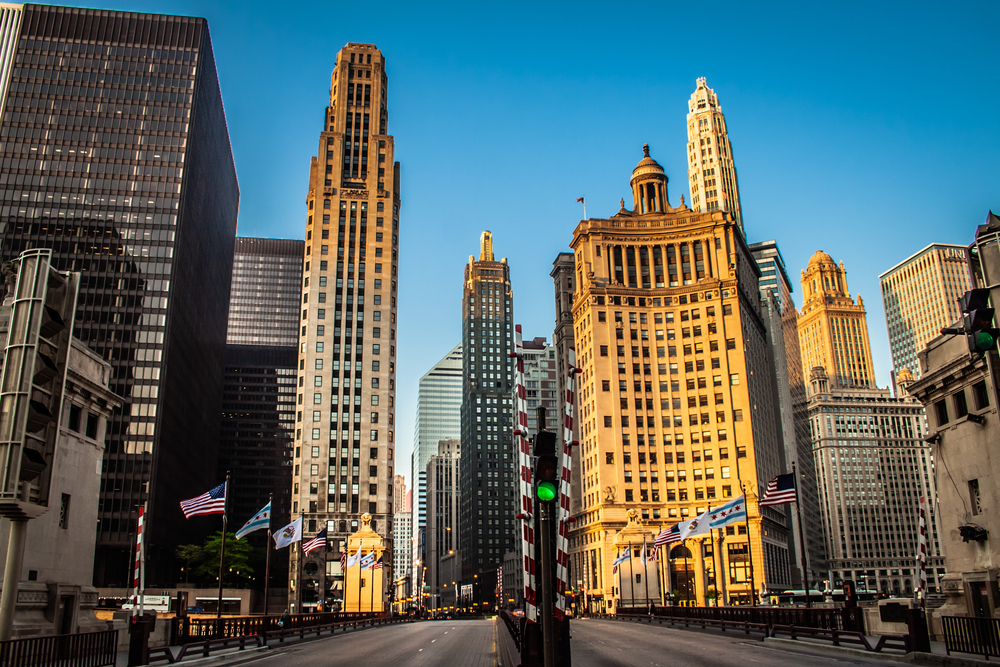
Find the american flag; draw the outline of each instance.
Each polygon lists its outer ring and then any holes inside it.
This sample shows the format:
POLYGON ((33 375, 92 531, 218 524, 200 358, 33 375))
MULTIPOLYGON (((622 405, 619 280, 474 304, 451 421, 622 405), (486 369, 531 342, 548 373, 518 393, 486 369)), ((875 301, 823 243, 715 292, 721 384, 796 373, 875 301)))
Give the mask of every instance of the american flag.
POLYGON ((380 559, 376 562, 368 569, 375 570, 383 569, 383 563, 381 559, 380 559))
POLYGON ((326 548, 328 540, 327 529, 325 528, 313 538, 307 542, 302 543, 303 553, 308 556, 311 552, 321 548, 326 548))
POLYGON ((226 482, 197 497, 180 502, 180 506, 187 520, 194 516, 215 514, 220 513, 225 513, 226 503, 226 482))
POLYGON ((342 550, 340 561, 341 566, 342 570, 346 568, 346 564, 348 556, 347 552, 346 545, 345 545, 342 550))
POLYGON ((669 528, 663 530, 656 538, 654 542, 654 548, 658 548, 662 546, 681 541, 681 537, 680 533, 679 524, 675 524, 669 528))
POLYGON ((779 475, 770 481, 767 486, 764 495, 759 502, 759 506, 766 506, 786 504, 796 501, 795 477, 793 472, 779 475))
POLYGON ((580 197, 576 199, 576 202, 580 203, 584 203, 585 199, 584 197, 580 197))

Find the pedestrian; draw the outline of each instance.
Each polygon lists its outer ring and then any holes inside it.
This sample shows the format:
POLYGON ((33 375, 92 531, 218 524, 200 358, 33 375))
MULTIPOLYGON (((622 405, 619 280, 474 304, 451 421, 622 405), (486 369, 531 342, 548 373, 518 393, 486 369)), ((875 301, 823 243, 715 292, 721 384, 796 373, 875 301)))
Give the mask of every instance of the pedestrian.
POLYGON ((289 612, 286 608, 280 618, 278 624, 280 628, 284 629, 289 627, 290 623, 290 616, 289 612))

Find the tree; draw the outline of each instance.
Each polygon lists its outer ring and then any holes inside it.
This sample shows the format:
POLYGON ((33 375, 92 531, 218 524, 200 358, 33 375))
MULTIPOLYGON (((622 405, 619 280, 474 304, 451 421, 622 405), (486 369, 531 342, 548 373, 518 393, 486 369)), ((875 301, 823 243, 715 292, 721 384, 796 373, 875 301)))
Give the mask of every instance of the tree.
MULTIPOLYGON (((220 555, 222 544, 222 532, 218 531, 209 537, 203 545, 179 545, 174 553, 184 567, 186 583, 192 573, 199 583, 216 582, 218 577, 220 555)), ((234 533, 227 533, 225 560, 223 567, 224 581, 234 582, 237 586, 244 585, 253 578, 256 571, 253 563, 260 560, 259 553, 260 549, 252 546, 245 540, 236 540, 234 533)))

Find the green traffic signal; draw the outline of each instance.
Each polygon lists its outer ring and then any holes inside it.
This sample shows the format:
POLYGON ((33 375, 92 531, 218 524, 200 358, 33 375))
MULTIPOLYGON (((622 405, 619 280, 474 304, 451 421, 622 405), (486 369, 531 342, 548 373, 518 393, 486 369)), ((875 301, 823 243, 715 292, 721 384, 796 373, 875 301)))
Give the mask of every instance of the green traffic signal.
POLYGON ((971 336, 971 341, 976 352, 985 352, 996 348, 997 344, 997 330, 993 329, 987 329, 974 332, 971 336))
POLYGON ((537 486, 537 495, 540 500, 545 501, 550 501, 555 499, 557 495, 557 489, 556 484, 550 481, 540 481, 537 486))

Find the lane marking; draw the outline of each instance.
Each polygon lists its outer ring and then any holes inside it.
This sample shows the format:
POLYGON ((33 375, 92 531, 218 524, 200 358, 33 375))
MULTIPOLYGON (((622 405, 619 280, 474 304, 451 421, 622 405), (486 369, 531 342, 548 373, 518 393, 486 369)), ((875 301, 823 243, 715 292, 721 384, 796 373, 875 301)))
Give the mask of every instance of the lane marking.
POLYGON ((436 638, 435 640, 431 640, 431 644, 432 643, 436 642, 436 638))

